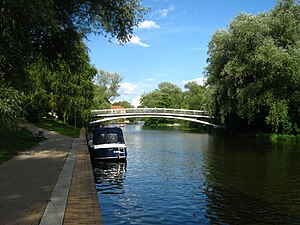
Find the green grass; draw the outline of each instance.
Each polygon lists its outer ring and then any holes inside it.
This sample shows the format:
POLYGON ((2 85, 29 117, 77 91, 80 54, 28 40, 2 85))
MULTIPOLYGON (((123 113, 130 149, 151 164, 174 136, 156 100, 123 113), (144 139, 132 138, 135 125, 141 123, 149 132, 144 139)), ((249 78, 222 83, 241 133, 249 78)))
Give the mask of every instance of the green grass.
POLYGON ((282 142, 295 142, 297 141, 297 137, 293 135, 276 134, 275 134, 271 134, 270 136, 270 140, 273 142, 281 141, 282 142))
POLYGON ((80 129, 76 129, 75 131, 74 127, 70 126, 67 125, 60 121, 50 120, 44 120, 40 123, 35 123, 34 125, 41 128, 45 129, 49 131, 54 131, 60 134, 67 135, 65 136, 70 136, 75 138, 79 137, 80 129))
MULTIPOLYGON (((0 164, 10 159, 22 151, 25 151, 39 142, 39 140, 34 140, 30 131, 29 131, 24 128, 17 130, 0 129, 0 164)), ((36 126, 50 131, 54 131, 58 133, 76 138, 79 137, 80 130, 78 129, 75 130, 73 127, 66 125, 61 122, 56 121, 52 120, 45 120, 40 123, 33 124, 36 126)))
POLYGON ((256 134, 256 137, 260 139, 268 139, 272 142, 300 142, 300 135, 296 136, 296 135, 277 134, 267 134, 260 133, 256 134))
POLYGON ((20 152, 25 150, 38 143, 38 141, 34 141, 31 132, 27 130, 23 128, 19 130, 4 130, 0 129, 0 164, 10 159, 14 156, 18 154, 20 152))

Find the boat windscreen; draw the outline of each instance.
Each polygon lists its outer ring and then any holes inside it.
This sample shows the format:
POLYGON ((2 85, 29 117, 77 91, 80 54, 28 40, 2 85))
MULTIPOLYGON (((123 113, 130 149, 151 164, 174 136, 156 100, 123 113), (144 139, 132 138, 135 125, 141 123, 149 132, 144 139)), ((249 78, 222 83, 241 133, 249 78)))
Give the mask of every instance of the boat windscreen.
POLYGON ((94 137, 94 144, 102 144, 117 143, 121 143, 123 142, 122 138, 118 137, 119 136, 115 133, 109 133, 105 134, 95 134, 94 137))

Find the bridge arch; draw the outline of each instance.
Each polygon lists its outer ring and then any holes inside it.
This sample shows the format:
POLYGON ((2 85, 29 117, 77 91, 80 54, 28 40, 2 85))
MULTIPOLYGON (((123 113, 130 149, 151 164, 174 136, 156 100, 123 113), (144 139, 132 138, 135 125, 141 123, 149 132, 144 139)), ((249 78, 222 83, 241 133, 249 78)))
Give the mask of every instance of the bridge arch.
POLYGON ((157 108, 138 108, 136 109, 122 109, 114 110, 116 109, 96 110, 91 110, 91 119, 94 120, 89 123, 94 124, 109 121, 118 119, 137 118, 165 118, 182 120, 194 122, 212 126, 214 127, 218 127, 220 126, 213 123, 207 121, 213 119, 213 117, 209 116, 206 111, 194 110, 177 109, 157 108))
POLYGON ((92 124, 104 122, 113 120, 118 119, 138 118, 164 118, 175 119, 182 120, 199 123, 216 127, 218 127, 218 125, 204 121, 196 119, 183 117, 170 116, 162 115, 161 116, 155 115, 140 116, 136 116, 132 115, 134 116, 120 116, 104 118, 90 122, 90 124, 92 124))

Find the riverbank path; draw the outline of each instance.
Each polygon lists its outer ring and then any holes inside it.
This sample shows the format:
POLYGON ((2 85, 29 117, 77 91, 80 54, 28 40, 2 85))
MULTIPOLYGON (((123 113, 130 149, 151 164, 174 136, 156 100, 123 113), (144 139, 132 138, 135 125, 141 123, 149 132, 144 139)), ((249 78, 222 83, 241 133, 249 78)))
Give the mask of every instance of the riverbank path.
MULTIPOLYGON (((76 139, 62 135, 53 132, 45 131, 46 140, 40 143, 27 151, 21 153, 12 159, 0 165, 0 225, 25 225, 52 224, 51 219, 55 219, 60 222, 54 224, 67 224, 69 220, 73 224, 83 224, 82 222, 93 219, 96 224, 102 224, 98 201, 94 187, 94 181, 92 175, 92 170, 82 132, 80 138, 76 139), (90 219, 90 207, 86 207, 85 211, 81 211, 81 219, 77 220, 80 215, 74 216, 74 209, 79 207, 78 203, 86 201, 90 202, 91 198, 95 213, 90 219), (51 211, 51 203, 57 211, 62 204, 63 206, 59 212, 51 211), (89 173, 88 177, 82 181, 81 176, 89 173), (64 182, 67 175, 70 182, 64 182), (74 163, 70 163, 72 154, 74 163), (81 195, 76 195, 81 192, 81 195)), ((31 125, 26 125, 27 129, 33 130, 38 129, 31 125)))

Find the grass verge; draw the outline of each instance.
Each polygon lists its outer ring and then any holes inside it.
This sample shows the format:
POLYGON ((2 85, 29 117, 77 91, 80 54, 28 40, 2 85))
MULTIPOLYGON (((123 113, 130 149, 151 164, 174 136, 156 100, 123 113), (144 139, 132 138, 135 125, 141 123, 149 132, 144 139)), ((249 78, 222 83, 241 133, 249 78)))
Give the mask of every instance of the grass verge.
POLYGON ((32 133, 24 128, 23 128, 19 130, 4 130, 0 129, 0 164, 10 159, 14 156, 18 154, 18 153, 27 149, 38 143, 38 141, 33 140, 32 133))
POLYGON ((259 138, 263 138, 268 139, 272 142, 300 142, 300 135, 293 135, 277 134, 257 134, 256 136, 259 138))
POLYGON ((76 129, 75 131, 74 127, 70 126, 67 125, 60 121, 50 120, 44 120, 40 123, 35 123, 34 125, 41 128, 45 129, 49 131, 54 131, 60 134, 67 135, 65 136, 70 136, 76 138, 78 138, 79 137, 80 129, 76 129))
MULTIPOLYGON (((0 129, 0 164, 10 159, 22 151, 25 151, 39 142, 39 140, 34 140, 30 131, 29 132, 26 128, 22 128, 17 130, 0 129)), ((54 131, 58 133, 76 138, 79 137, 80 130, 78 129, 75 130, 73 127, 66 125, 61 122, 52 120, 45 120, 40 123, 33 124, 36 126, 50 131, 54 131)))

